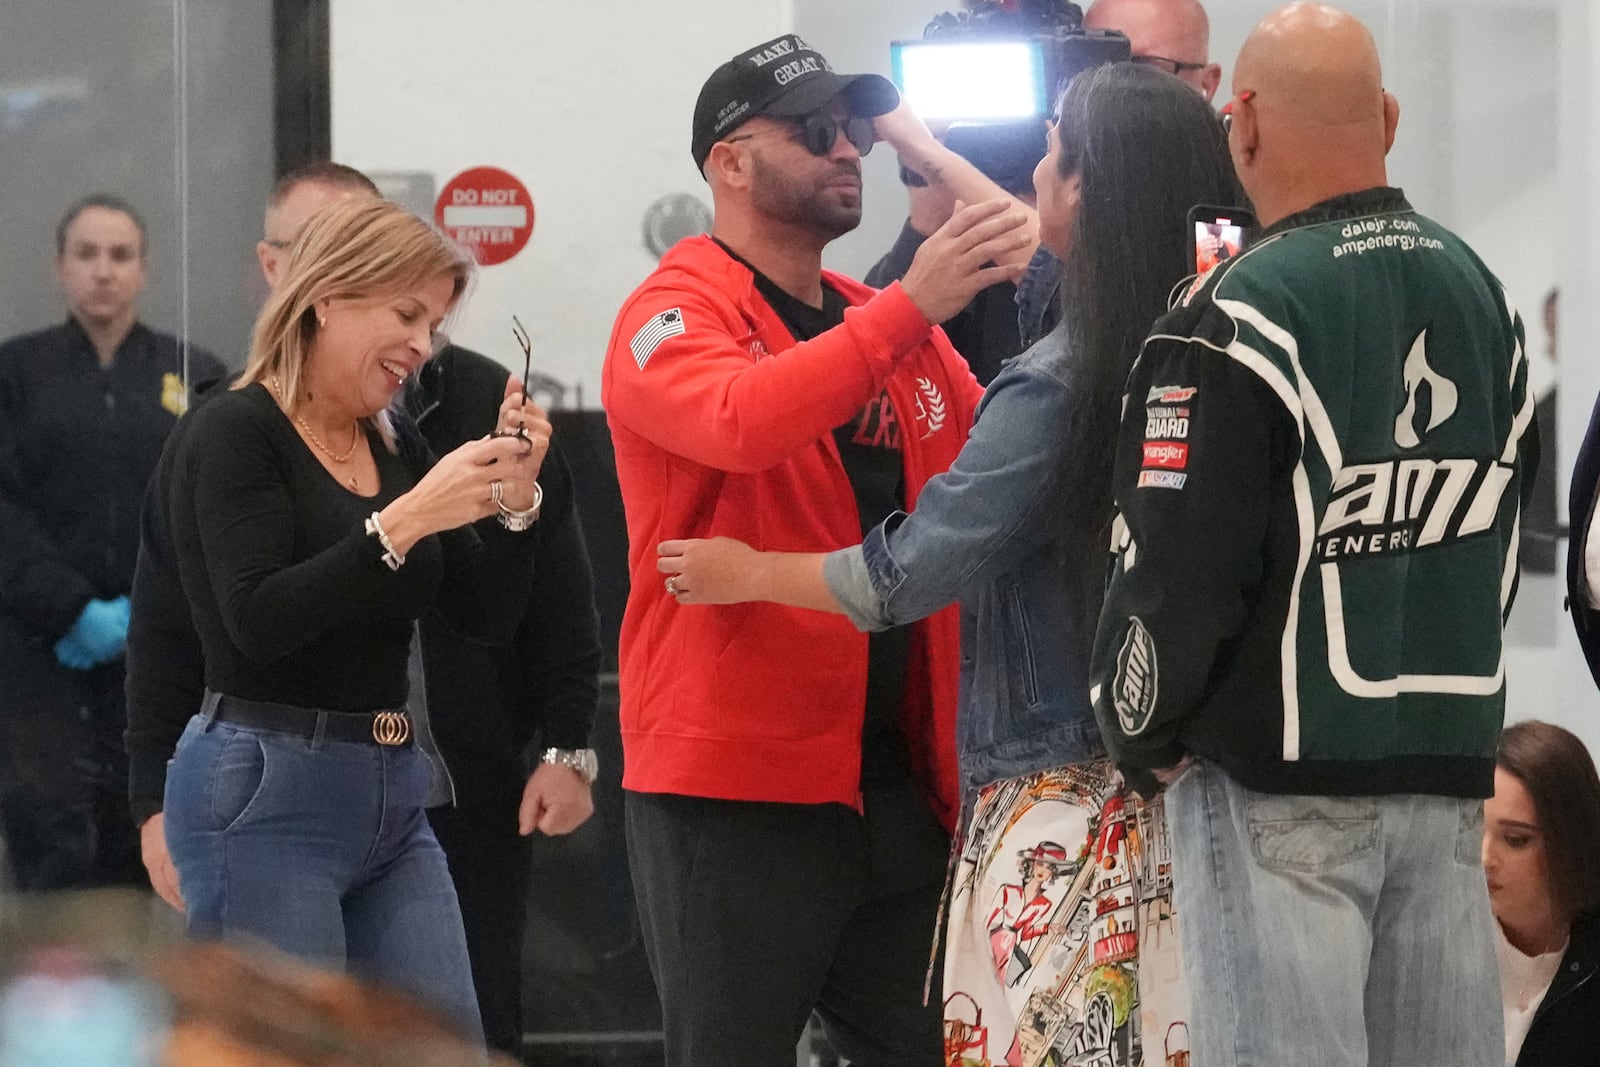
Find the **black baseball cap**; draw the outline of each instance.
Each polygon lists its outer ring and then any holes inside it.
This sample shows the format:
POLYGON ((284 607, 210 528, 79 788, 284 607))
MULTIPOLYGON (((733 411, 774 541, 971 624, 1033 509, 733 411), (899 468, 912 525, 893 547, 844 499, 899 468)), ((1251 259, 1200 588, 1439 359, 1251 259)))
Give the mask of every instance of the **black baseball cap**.
POLYGON ((718 67, 702 86, 695 108, 691 149, 696 167, 701 169, 713 145, 747 120, 756 116, 799 117, 818 111, 836 96, 845 95, 853 114, 869 119, 890 112, 899 102, 899 93, 891 81, 876 74, 842 75, 834 72, 824 57, 796 35, 788 34, 754 47, 718 67))

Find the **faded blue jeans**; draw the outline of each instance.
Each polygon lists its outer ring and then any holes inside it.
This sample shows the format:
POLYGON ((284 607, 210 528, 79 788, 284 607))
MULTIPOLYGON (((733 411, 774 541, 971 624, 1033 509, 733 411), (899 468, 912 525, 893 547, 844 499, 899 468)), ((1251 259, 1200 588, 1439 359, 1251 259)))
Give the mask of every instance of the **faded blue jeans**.
POLYGON ((188 932, 195 938, 252 938, 307 961, 409 991, 450 1017, 475 1041, 483 1038, 457 898, 443 854, 423 813, 431 772, 417 746, 386 747, 368 743, 311 739, 194 716, 181 736, 168 774, 164 804, 166 837, 186 905, 188 932))
POLYGON ((1215 765, 1198 760, 1165 794, 1174 861, 1174 889, 1191 996, 1194 1067, 1500 1067, 1504 1062, 1501 999, 1488 897, 1481 863, 1482 801, 1433 796, 1315 797, 1264 794, 1245 789, 1215 765))

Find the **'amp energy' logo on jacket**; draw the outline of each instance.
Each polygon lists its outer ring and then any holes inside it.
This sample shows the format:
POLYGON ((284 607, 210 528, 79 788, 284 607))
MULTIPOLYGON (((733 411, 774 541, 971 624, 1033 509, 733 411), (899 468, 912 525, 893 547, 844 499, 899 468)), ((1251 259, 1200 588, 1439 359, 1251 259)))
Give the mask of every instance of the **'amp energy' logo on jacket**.
POLYGON ((1112 699, 1121 729, 1127 737, 1137 736, 1147 728, 1153 716, 1158 699, 1159 687, 1155 645, 1152 636, 1139 617, 1130 617, 1129 626, 1117 658, 1112 699))
POLYGON ((1458 390, 1454 383, 1432 368, 1427 359, 1427 332, 1425 328, 1414 343, 1404 365, 1404 378, 1407 394, 1406 403, 1395 420, 1395 441, 1402 449, 1412 449, 1420 446, 1423 434, 1433 431, 1451 417, 1458 408, 1458 390), (1416 425, 1419 420, 1419 394, 1424 383, 1429 386, 1429 413, 1425 424, 1419 432, 1416 425))
MULTIPOLYGON (((1351 557, 1369 557, 1429 547, 1489 530, 1498 520, 1502 499, 1514 473, 1512 466, 1483 460, 1462 458, 1431 459, 1416 458, 1347 465, 1338 474, 1318 532, 1316 555, 1323 563, 1351 557)), ((1394 422, 1394 441, 1403 451, 1420 447, 1424 437, 1448 421, 1459 410, 1459 390, 1455 384, 1432 367, 1427 358, 1427 331, 1423 330, 1414 343, 1404 365, 1405 402, 1394 422)))

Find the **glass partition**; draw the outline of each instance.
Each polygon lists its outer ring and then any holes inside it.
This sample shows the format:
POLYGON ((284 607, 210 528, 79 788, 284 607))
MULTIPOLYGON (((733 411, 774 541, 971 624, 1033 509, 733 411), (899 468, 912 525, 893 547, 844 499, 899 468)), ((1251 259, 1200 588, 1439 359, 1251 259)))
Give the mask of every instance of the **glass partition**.
POLYGON ((57 223, 74 202, 97 193, 116 196, 138 211, 146 230, 144 281, 134 301, 138 321, 238 365, 261 292, 254 259, 262 197, 274 174, 272 5, 190 3, 185 0, 138 0, 109 6, 85 0, 15 0, 7 6, 0 40, 0 145, 8 164, 0 173, 0 251, 8 283, 0 292, 0 331, 8 336, 64 322, 67 307, 55 268, 57 223))
MULTIPOLYGON (((62 649, 85 597, 115 613, 131 588, 142 493, 167 431, 186 408, 189 369, 216 378, 224 366, 239 366, 261 290, 254 254, 263 195, 274 174, 274 7, 266 4, 187 3, 183 0, 9 0, 0 14, 0 302, 0 803, 11 851, 5 883, 29 891, 68 885, 145 885, 117 753, 122 749, 120 652, 78 661, 62 649)), ((141 895, 131 910, 102 912, 125 917, 123 950, 144 936, 152 909, 141 895)), ((56 928, 51 917, 35 914, 25 926, 56 928)), ((67 909, 63 923, 77 926, 85 913, 67 909)), ((111 938, 117 922, 90 923, 111 938)))

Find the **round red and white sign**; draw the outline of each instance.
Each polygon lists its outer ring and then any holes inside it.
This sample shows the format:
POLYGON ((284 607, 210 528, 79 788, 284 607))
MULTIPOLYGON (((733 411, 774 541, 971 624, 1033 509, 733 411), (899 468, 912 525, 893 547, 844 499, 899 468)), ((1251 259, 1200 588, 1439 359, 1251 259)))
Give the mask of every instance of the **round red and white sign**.
POLYGON ((450 179, 441 190, 435 205, 435 223, 454 239, 471 249, 478 262, 486 266, 505 262, 521 251, 527 244, 534 226, 534 206, 527 189, 515 176, 499 168, 484 166, 469 169, 450 179))

